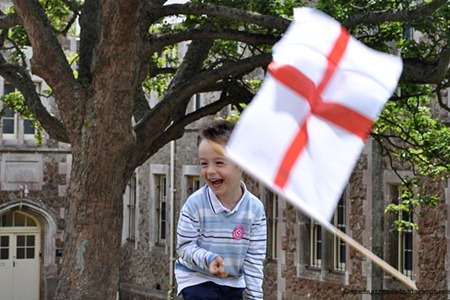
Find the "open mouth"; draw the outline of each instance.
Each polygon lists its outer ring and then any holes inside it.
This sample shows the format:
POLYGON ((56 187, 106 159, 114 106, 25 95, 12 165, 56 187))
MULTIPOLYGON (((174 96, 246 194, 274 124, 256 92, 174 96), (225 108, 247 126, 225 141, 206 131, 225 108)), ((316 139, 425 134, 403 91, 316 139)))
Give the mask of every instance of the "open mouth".
POLYGON ((221 185, 223 182, 223 180, 221 179, 211 179, 210 182, 212 186, 216 188, 221 186, 221 185))

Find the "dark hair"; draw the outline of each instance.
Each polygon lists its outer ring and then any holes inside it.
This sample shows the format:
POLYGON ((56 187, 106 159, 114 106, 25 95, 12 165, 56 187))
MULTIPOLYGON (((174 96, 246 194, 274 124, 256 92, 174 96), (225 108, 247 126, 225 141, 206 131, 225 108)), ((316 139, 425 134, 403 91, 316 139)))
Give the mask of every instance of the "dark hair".
POLYGON ((235 123, 233 122, 221 119, 216 120, 209 120, 204 123, 201 127, 199 132, 198 143, 205 139, 220 143, 226 144, 227 143, 233 129, 234 129, 235 123))

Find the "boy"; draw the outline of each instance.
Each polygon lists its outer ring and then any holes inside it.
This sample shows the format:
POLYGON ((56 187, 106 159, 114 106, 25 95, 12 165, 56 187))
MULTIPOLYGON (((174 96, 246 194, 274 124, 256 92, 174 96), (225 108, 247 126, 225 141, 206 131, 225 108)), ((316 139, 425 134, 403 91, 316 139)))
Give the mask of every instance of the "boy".
POLYGON ((263 299, 262 285, 263 279, 263 263, 266 251, 266 219, 263 204, 252 194, 247 190, 245 184, 241 180, 242 170, 225 156, 223 151, 218 151, 218 146, 225 147, 234 126, 230 121, 218 120, 209 123, 201 129, 199 138, 198 151, 202 177, 207 184, 194 193, 188 198, 181 211, 177 231, 177 250, 179 257, 176 263, 175 273, 178 286, 178 293, 183 295, 183 300, 193 300, 197 299, 208 300, 234 300, 243 299, 243 291, 246 290, 248 299, 263 299))

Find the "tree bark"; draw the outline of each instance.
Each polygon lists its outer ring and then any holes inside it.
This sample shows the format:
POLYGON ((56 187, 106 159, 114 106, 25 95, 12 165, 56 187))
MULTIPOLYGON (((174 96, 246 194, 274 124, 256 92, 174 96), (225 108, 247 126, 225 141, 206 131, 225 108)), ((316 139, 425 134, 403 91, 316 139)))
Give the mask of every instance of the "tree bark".
POLYGON ((103 147, 98 144, 94 147, 89 147, 90 155, 76 154, 71 175, 71 188, 68 195, 69 205, 63 256, 63 265, 55 299, 59 300, 76 299, 84 300, 115 299, 118 288, 118 267, 122 220, 122 197, 124 188, 123 169, 115 165, 108 156, 115 151, 104 151, 103 147))
MULTIPOLYGON (((55 297, 56 300, 63 300, 115 299, 118 290, 119 268, 119 252, 121 237, 123 202, 123 195, 127 181, 137 165, 130 160, 135 143, 132 127, 132 116, 135 92, 141 80, 139 69, 141 62, 142 42, 139 21, 142 1, 134 0, 102 0, 102 13, 97 14, 100 18, 96 46, 88 49, 84 55, 93 56, 83 60, 84 78, 83 84, 78 83, 63 54, 42 8, 37 0, 14 1, 18 13, 21 17, 27 30, 34 52, 32 62, 32 69, 52 86, 56 102, 60 111, 72 148, 72 169, 67 198, 68 204, 67 221, 65 231, 62 269, 55 297)), ((88 43, 93 41, 88 39, 80 43, 88 43)))

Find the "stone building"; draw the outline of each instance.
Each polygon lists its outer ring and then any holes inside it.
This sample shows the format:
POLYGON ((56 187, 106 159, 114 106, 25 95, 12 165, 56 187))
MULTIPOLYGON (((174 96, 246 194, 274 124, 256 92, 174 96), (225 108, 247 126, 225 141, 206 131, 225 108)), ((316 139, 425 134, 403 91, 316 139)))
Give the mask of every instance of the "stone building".
MULTIPOLYGON (((394 217, 383 212, 390 200, 399 198, 400 180, 380 156, 377 145, 368 140, 338 205, 333 219, 334 225, 416 282, 419 292, 414 294, 398 281, 382 271, 369 260, 337 238, 258 182, 245 175, 245 179, 248 189, 259 197, 266 207, 268 230, 268 242, 264 284, 265 300, 327 299, 447 299, 450 282, 449 252, 450 232, 448 216, 450 197, 448 178, 427 181, 428 189, 441 195, 441 201, 437 208, 422 208, 425 217, 417 219, 419 230, 399 232, 393 229, 394 217)), ((65 198, 71 167, 70 145, 53 141, 44 134, 43 144, 37 147, 33 128, 21 115, 7 111, 1 120, 0 137, 0 300, 53 300, 63 256, 66 205, 65 198)), ((197 160, 197 131, 200 121, 189 125, 183 137, 167 145, 134 172, 124 195, 124 204, 120 270, 120 290, 117 297, 123 300, 176 299, 176 284, 173 273, 178 212, 189 195, 203 184, 197 160)), ((211 101, 206 95, 196 95, 192 100, 190 110, 211 101)), ((12 87, 0 77, 0 96, 10 92, 12 87)), ((66 47, 71 50, 76 46, 76 40, 68 39, 66 47)), ((46 83, 34 77, 37 88, 44 89, 46 83)), ((440 111, 439 118, 449 120, 449 113, 440 111)), ((226 107, 219 115, 231 114, 230 108, 226 107)), ((409 170, 402 170, 402 174, 408 174, 409 170)))
MULTIPOLYGON (((447 189, 448 179, 428 182, 429 188, 439 194, 442 200, 437 208, 422 208, 427 217, 418 219, 419 231, 397 232, 393 226, 394 217, 383 213, 390 200, 399 196, 400 180, 374 152, 378 151, 376 145, 369 140, 366 145, 336 210, 333 224, 416 282, 420 294, 412 295, 412 291, 390 275, 381 271, 379 267, 331 234, 259 183, 246 176, 245 180, 250 190, 258 196, 265 205, 268 222, 268 248, 265 269, 264 291, 266 299, 284 299, 288 300, 305 299, 367 299, 380 295, 384 299, 447 299, 447 293, 449 276, 447 246, 449 233, 447 215, 447 206, 450 199, 447 189)), ((135 221, 134 225, 124 224, 124 233, 134 226, 136 232, 134 237, 123 239, 123 258, 121 270, 121 299, 168 299, 173 294, 172 259, 176 257, 173 247, 178 211, 188 195, 201 184, 200 171, 196 165, 196 132, 194 123, 183 138, 164 148, 137 171, 136 182, 137 192, 128 195, 138 207, 130 219, 135 221), (175 179, 173 190, 169 182, 172 173, 175 179)), ((126 208, 125 215, 131 215, 131 210, 126 208)))
MULTIPOLYGON (((411 295, 405 286, 375 266, 365 257, 329 233, 261 184, 247 176, 245 180, 249 189, 265 204, 268 221, 268 243, 264 287, 266 299, 366 299, 383 294, 383 299, 446 299, 449 282, 448 252, 449 234, 447 211, 450 197, 447 187, 448 179, 427 181, 428 188, 440 195, 442 200, 437 208, 423 208, 426 217, 418 219, 419 231, 398 232, 392 228, 394 217, 383 213, 389 201, 399 196, 399 179, 378 154, 376 144, 368 140, 336 210, 333 224, 416 282, 421 294, 411 295)), ((70 146, 50 140, 45 135, 42 146, 36 146, 33 131, 27 121, 17 114, 5 114, 2 120, 0 147, 0 287, 3 299, 52 299, 62 260, 65 217, 65 192, 69 178, 71 161, 70 146)), ((189 126, 183 138, 170 143, 137 169, 125 192, 120 274, 120 299, 176 299, 173 265, 175 257, 175 232, 179 209, 189 195, 203 184, 197 162, 197 129, 200 121, 189 126)), ((194 97, 191 108, 210 100, 203 95, 194 97)), ((0 80, 0 94, 10 89, 7 82, 0 80)), ((228 114, 230 108, 226 108, 220 113, 228 114)))

